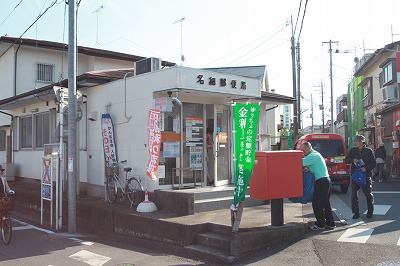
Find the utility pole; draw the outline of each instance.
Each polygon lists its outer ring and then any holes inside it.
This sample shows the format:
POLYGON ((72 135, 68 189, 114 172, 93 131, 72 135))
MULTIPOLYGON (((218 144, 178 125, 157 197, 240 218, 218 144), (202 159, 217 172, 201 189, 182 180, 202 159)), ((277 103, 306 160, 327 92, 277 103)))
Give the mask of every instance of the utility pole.
POLYGON ((313 98, 311 93, 311 116, 310 114, 311 120, 311 132, 314 133, 314 123, 313 108, 313 98))
POLYGON ((330 62, 330 76, 331 94, 331 109, 330 111, 331 115, 330 132, 333 133, 333 83, 332 66, 332 43, 340 43, 337 41, 333 41, 329 40, 329 42, 324 42, 321 44, 328 43, 329 43, 330 62))
POLYGON ((293 92, 293 98, 297 99, 294 103, 293 114, 293 139, 296 140, 298 136, 298 110, 297 106, 298 104, 296 86, 296 70, 295 45, 295 41, 293 27, 293 22, 291 18, 292 31, 291 44, 292 65, 292 72, 293 92))
POLYGON ((76 196, 77 186, 76 179, 77 181, 76 172, 77 165, 76 138, 76 133, 77 129, 76 124, 76 68, 76 25, 76 0, 68 0, 69 10, 69 19, 68 64, 68 232, 72 234, 76 232, 76 196))
POLYGON ((297 43, 297 48, 296 46, 297 56, 297 102, 298 124, 300 129, 302 128, 301 120, 301 111, 300 104, 301 106, 300 98, 301 100, 300 85, 300 69, 301 71, 300 62, 300 45, 298 41, 297 43))
POLYGON ((313 86, 316 87, 320 87, 321 89, 321 106, 320 104, 319 108, 322 112, 322 128, 323 134, 325 130, 324 113, 324 95, 322 79, 321 78, 321 82, 319 86, 313 86))

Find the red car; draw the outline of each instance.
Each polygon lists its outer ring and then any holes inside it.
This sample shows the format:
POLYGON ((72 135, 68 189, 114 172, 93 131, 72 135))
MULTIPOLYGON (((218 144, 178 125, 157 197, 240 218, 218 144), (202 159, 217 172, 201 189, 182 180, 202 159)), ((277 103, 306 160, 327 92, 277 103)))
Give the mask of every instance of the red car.
POLYGON ((346 193, 348 190, 350 182, 350 172, 349 165, 345 163, 345 158, 347 154, 347 149, 345 143, 343 139, 339 134, 323 133, 316 133, 312 134, 308 134, 303 136, 296 142, 295 147, 298 151, 300 144, 307 141, 311 143, 313 148, 317 151, 324 157, 328 170, 329 175, 333 185, 339 185, 343 193, 346 193))

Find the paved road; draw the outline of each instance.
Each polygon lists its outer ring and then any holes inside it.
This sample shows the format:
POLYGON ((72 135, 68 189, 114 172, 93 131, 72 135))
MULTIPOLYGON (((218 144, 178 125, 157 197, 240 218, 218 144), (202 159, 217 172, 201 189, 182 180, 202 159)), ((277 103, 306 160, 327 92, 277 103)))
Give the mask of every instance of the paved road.
MULTIPOLYGON (((350 205, 351 190, 346 195, 335 190, 330 200, 335 211, 337 228, 333 230, 315 231, 308 231, 304 238, 298 239, 274 247, 267 250, 251 254, 235 265, 396 265, 400 265, 400 181, 396 181, 381 183, 374 183, 375 207, 374 216, 370 219, 365 218, 366 204, 364 195, 360 192, 360 209, 364 212, 359 219, 353 220, 350 205)), ((206 261, 187 259, 180 253, 180 249, 176 249, 167 245, 156 245, 150 241, 139 241, 135 243, 118 239, 112 240, 89 234, 81 235, 71 235, 44 230, 39 227, 25 223, 21 218, 15 217, 13 238, 11 244, 7 246, 0 244, 0 259, 1 265, 101 265, 213 265, 206 261)), ((310 223, 314 220, 310 216, 310 223)))
POLYGON ((348 193, 343 194, 335 190, 331 198, 331 203, 335 211, 337 228, 333 230, 315 231, 308 231, 305 238, 295 240, 275 247, 265 251, 255 253, 240 262, 236 265, 362 265, 400 265, 400 184, 399 180, 383 183, 374 183, 373 188, 375 199, 375 209, 374 216, 370 219, 366 218, 366 202, 365 197, 361 191, 359 192, 360 204, 360 210, 364 212, 359 219, 353 220, 350 206, 351 188, 348 193))
POLYGON ((27 265, 32 266, 41 265, 69 265, 73 266, 80 265, 90 266, 123 265, 198 265, 203 263, 198 261, 184 258, 179 256, 173 255, 177 251, 166 245, 152 246, 150 242, 143 243, 139 242, 135 243, 124 241, 120 239, 113 240, 100 237, 93 235, 72 235, 65 233, 56 233, 27 223, 16 216, 13 220, 13 235, 10 245, 5 245, 0 242, 0 264, 3 266, 27 265))

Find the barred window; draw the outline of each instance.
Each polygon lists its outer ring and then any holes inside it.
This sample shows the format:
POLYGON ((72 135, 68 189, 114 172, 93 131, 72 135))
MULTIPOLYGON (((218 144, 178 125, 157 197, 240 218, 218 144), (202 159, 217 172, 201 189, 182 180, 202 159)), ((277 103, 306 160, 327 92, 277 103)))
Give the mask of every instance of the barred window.
POLYGON ((53 64, 37 63, 37 81, 40 82, 52 82, 54 81, 53 76, 54 78, 54 66, 53 64))

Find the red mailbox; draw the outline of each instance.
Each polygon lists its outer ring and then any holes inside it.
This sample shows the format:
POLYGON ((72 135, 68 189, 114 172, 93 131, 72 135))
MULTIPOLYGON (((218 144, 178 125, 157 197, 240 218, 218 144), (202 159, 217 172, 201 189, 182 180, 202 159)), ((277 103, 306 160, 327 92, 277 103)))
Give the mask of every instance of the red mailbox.
POLYGON ((289 151, 268 151, 256 152, 256 158, 250 182, 250 196, 255 199, 264 200, 279 199, 303 196, 303 178, 302 165, 303 151, 291 150, 289 151))

